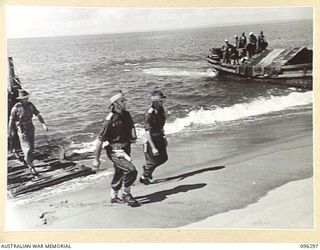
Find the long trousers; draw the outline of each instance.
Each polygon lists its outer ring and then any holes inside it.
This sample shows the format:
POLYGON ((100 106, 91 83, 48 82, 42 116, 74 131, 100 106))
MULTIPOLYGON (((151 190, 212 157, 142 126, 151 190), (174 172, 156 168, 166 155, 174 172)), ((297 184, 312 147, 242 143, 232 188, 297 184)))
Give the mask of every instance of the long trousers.
MULTIPOLYGON (((117 191, 121 189, 122 186, 126 188, 130 187, 134 182, 136 179, 138 173, 135 167, 131 162, 126 159, 122 157, 117 157, 114 152, 113 152, 111 147, 107 147, 107 154, 110 160, 113 162, 114 166, 114 173, 113 178, 111 182, 111 186, 113 190, 117 191)), ((130 156, 130 143, 129 146, 122 148, 126 153, 126 154, 130 156)))
POLYGON ((147 178, 151 178, 153 173, 156 168, 164 163, 168 160, 168 157, 166 149, 166 144, 165 140, 162 135, 158 136, 152 137, 152 140, 158 150, 159 154, 158 156, 153 155, 151 146, 150 145, 148 141, 145 146, 146 147, 144 151, 146 163, 143 167, 144 171, 143 175, 147 178))

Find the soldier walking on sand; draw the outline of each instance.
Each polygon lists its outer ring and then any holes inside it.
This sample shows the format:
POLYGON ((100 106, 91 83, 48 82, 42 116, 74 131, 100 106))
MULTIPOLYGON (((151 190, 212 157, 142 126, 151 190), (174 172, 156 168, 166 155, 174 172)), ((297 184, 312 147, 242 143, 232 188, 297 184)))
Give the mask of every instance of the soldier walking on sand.
POLYGON ((137 171, 134 165, 132 164, 130 155, 131 151, 131 143, 134 143, 137 138, 133 121, 130 114, 126 109, 126 100, 122 92, 120 91, 110 98, 110 103, 111 110, 107 117, 103 128, 98 137, 93 164, 94 167, 98 168, 100 164, 100 158, 103 142, 107 142, 108 144, 105 148, 108 156, 114 165, 114 175, 111 184, 111 203, 126 203, 131 207, 139 206, 139 204, 131 194, 131 187, 137 176, 137 171), (118 197, 118 193, 121 188, 123 189, 122 199, 118 197))
POLYGON ((25 162, 29 168, 30 172, 34 175, 38 175, 38 173, 35 169, 33 163, 33 152, 34 146, 35 128, 33 124, 32 119, 33 115, 37 115, 38 119, 42 125, 44 130, 47 131, 48 129, 45 123, 43 118, 38 110, 34 104, 28 101, 29 99, 29 95, 27 91, 20 89, 19 92, 19 96, 15 99, 20 100, 13 107, 9 118, 8 133, 9 138, 12 139, 16 131, 19 137, 21 146, 24 156, 25 162))
POLYGON ((144 151, 146 162, 143 168, 143 173, 140 178, 140 182, 146 185, 151 184, 152 175, 156 167, 157 167, 164 163, 168 160, 168 157, 166 149, 167 145, 167 141, 165 136, 163 126, 164 128, 166 118, 165 117, 165 112, 163 106, 164 101, 165 103, 166 97, 160 90, 154 90, 151 95, 152 105, 148 110, 145 115, 145 126, 147 141, 144 146, 144 151))

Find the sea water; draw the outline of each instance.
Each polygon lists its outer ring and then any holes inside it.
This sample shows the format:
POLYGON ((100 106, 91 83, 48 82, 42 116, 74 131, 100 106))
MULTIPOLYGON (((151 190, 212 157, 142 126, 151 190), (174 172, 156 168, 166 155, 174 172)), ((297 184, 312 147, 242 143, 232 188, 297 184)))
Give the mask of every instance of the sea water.
MULTIPOLYGON (((308 90, 246 79, 242 80, 218 76, 206 60, 210 48, 223 46, 225 37, 231 41, 235 34, 254 32, 257 35, 262 29, 271 48, 306 47, 313 49, 312 21, 291 22, 262 24, 167 31, 63 37, 8 39, 8 56, 13 57, 16 72, 24 88, 32 94, 30 99, 41 112, 49 128, 49 134, 69 151, 78 153, 93 152, 94 143, 108 112, 108 101, 113 92, 121 88, 128 100, 127 107, 134 120, 138 135, 138 145, 142 144, 144 135, 143 123, 144 115, 150 105, 150 91, 157 86, 169 97, 165 105, 167 121, 165 131, 169 140, 183 140, 202 131, 211 131, 212 133, 228 125, 232 127, 247 126, 261 119, 271 119, 301 114, 312 113, 313 92, 308 90)), ((46 143, 38 122, 34 121, 37 131, 37 144, 46 143)))

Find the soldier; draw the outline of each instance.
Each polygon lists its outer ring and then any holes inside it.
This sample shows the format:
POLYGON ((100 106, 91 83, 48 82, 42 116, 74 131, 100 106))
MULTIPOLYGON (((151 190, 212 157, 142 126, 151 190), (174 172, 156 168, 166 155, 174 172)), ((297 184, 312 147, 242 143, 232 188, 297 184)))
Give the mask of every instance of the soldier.
POLYGON ((140 178, 140 182, 146 185, 151 184, 152 175, 156 167, 157 167, 166 162, 168 159, 167 150, 166 152, 167 142, 163 129, 165 122, 165 112, 163 106, 164 101, 166 100, 166 96, 159 90, 154 90, 151 95, 152 105, 148 110, 145 115, 145 126, 147 141, 144 146, 144 151, 145 155, 146 163, 143 167, 143 173, 140 178))
POLYGON ((131 149, 131 143, 134 143, 137 138, 133 121, 130 114, 126 109, 126 100, 122 92, 120 91, 110 98, 111 110, 107 117, 103 128, 98 137, 93 164, 94 167, 98 168, 100 164, 100 158, 103 142, 107 142, 108 144, 105 148, 108 156, 114 165, 114 175, 111 184, 111 203, 127 203, 130 207, 138 206, 139 204, 131 194, 131 186, 137 178, 137 171, 134 165, 132 164, 130 155, 131 149), (123 189, 122 199, 118 197, 118 193, 121 188, 123 189))
POLYGON ((245 32, 243 32, 242 35, 239 40, 239 47, 240 53, 240 57, 244 57, 246 55, 246 51, 247 39, 245 35, 245 32))
POLYGON ((34 175, 38 175, 38 173, 35 169, 33 163, 33 152, 34 146, 35 128, 33 124, 32 119, 33 115, 37 115, 38 119, 42 125, 44 130, 47 131, 48 129, 45 123, 43 118, 38 110, 35 105, 28 101, 29 99, 29 95, 27 91, 20 89, 19 91, 19 95, 16 99, 20 100, 13 107, 10 114, 8 130, 9 134, 9 138, 13 138, 16 129, 20 140, 21 147, 24 155, 25 162, 29 168, 30 172, 34 175))
POLYGON ((259 37, 258 35, 257 47, 258 45, 257 52, 258 53, 260 53, 267 48, 268 44, 266 41, 265 37, 263 33, 263 31, 261 31, 259 37))
POLYGON ((238 65, 239 63, 239 59, 240 51, 239 49, 240 41, 238 37, 238 35, 234 35, 235 43, 234 48, 234 52, 232 56, 234 61, 233 60, 233 64, 234 64, 238 65))
MULTIPOLYGON (((14 157, 18 159, 22 162, 24 162, 24 159, 18 153, 21 149, 21 147, 19 137, 15 128, 10 134, 8 142, 8 149, 12 151, 14 157)), ((10 91, 9 90, 7 91, 8 95, 8 120, 7 122, 9 123, 11 112, 11 111, 13 107, 19 100, 17 100, 17 98, 19 95, 19 89, 21 89, 21 86, 20 88, 16 87, 12 87, 10 91)))
POLYGON ((247 49, 248 57, 250 58, 252 56, 256 53, 257 45, 257 37, 252 33, 254 32, 250 32, 249 35, 249 43, 247 45, 247 49))
POLYGON ((228 39, 225 39, 225 43, 222 47, 223 54, 223 58, 222 62, 225 63, 230 63, 230 58, 233 54, 235 50, 235 47, 231 44, 229 43, 228 39))

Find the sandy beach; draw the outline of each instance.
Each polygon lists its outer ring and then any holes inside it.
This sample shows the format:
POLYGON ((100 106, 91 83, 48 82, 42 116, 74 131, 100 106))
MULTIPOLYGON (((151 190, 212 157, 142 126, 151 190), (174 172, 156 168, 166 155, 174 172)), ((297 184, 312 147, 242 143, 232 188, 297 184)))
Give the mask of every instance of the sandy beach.
MULTIPOLYGON (((254 129, 239 128, 236 135, 223 131, 219 134, 212 135, 208 132, 189 139, 171 140, 169 147, 169 161, 155 172, 154 184, 147 186, 140 184, 137 180, 131 192, 142 203, 140 207, 132 208, 125 205, 111 204, 109 195, 112 167, 110 161, 105 161, 100 172, 101 177, 84 186, 41 198, 44 191, 39 192, 38 199, 24 202, 21 198, 14 201, 8 201, 6 205, 6 230, 12 231, 21 230, 84 229, 104 229, 181 228, 221 228, 286 229, 314 229, 313 208, 313 174, 311 120, 309 115, 303 115, 298 118, 258 124, 254 129)), ((134 146, 132 154, 136 166, 140 174, 143 161, 140 146, 134 146)))
POLYGON ((313 185, 313 178, 291 182, 269 192, 265 197, 261 198, 258 202, 241 209, 234 210, 214 216, 208 218, 202 221, 187 225, 186 228, 212 228, 214 224, 214 228, 245 229, 257 228, 264 229, 308 229, 313 223, 313 206, 306 206, 306 204, 313 204, 313 196, 311 192, 313 185), (288 193, 293 193, 289 200, 288 198, 288 193))

